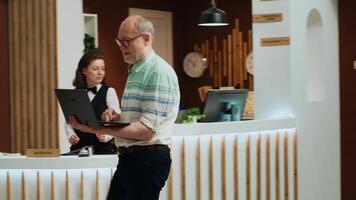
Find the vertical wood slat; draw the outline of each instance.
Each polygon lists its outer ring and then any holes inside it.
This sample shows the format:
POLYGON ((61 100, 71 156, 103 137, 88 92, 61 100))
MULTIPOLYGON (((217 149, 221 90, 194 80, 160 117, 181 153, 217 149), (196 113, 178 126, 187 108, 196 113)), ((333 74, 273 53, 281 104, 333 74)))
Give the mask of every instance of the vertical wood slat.
POLYGON ((186 160, 185 151, 185 138, 183 137, 182 141, 181 158, 181 186, 182 196, 182 200, 185 200, 186 198, 186 163, 185 158, 186 160))
POLYGON ((25 60, 24 43, 23 36, 24 38, 23 32, 23 28, 24 24, 23 19, 24 18, 22 14, 25 13, 24 10, 25 2, 23 1, 19 1, 18 11, 19 19, 19 49, 20 59, 19 66, 20 70, 19 71, 20 75, 20 79, 19 83, 20 87, 20 106, 19 104, 20 112, 20 131, 19 136, 21 137, 20 142, 21 147, 20 145, 21 150, 19 151, 23 152, 23 151, 22 147, 26 145, 27 133, 26 135, 27 132, 26 127, 27 129, 26 117, 25 119, 26 114, 21 112, 26 111, 25 104, 26 106, 25 97, 25 90, 24 88, 26 75, 25 72, 25 68, 24 64, 25 60))
POLYGON ((223 136, 223 138, 221 146, 221 173, 222 179, 221 177, 221 182, 222 200, 226 200, 226 149, 225 140, 225 136, 223 136))
POLYGON ((26 200, 27 199, 26 190, 26 180, 25 176, 24 171, 22 171, 21 180, 22 180, 21 185, 21 192, 22 200, 26 200))
POLYGON ((240 54, 239 56, 240 52, 239 48, 240 49, 241 48, 240 41, 239 32, 240 34, 240 24, 239 19, 235 19, 235 29, 233 30, 234 38, 234 54, 233 54, 235 58, 234 65, 234 72, 233 70, 234 76, 234 86, 240 85, 240 87, 241 87, 239 79, 239 68, 241 67, 239 64, 240 54))
POLYGON ((55 186, 54 173, 55 172, 51 171, 51 183, 50 181, 51 189, 51 200, 55 200, 56 199, 55 196, 55 191, 56 193, 55 186))
POLYGON ((298 170, 298 165, 297 142, 297 134, 298 133, 294 132, 292 137, 293 153, 293 169, 294 185, 294 200, 298 200, 298 173, 297 168, 298 170))
MULTIPOLYGON (((247 55, 250 53, 253 53, 253 47, 252 49, 253 44, 252 39, 252 30, 248 30, 248 37, 247 44, 248 48, 247 55)), ((252 75, 248 74, 248 78, 249 82, 248 80, 249 86, 248 84, 249 90, 253 91, 254 90, 253 87, 253 77, 252 75)))
MULTIPOLYGON (((57 32, 57 0, 52 0, 54 1, 53 6, 53 31, 54 39, 53 37, 54 45, 53 47, 54 51, 54 87, 57 88, 58 88, 58 56, 57 32)), ((58 109, 58 105, 59 104, 55 103, 54 111, 56 120, 55 123, 55 127, 56 133, 55 131, 56 136, 55 141, 55 148, 59 148, 60 147, 59 142, 60 141, 59 134, 59 124, 58 109)))
POLYGON ((69 175, 68 170, 66 170, 65 175, 65 199, 68 200, 69 200, 70 189, 69 182, 69 175))
POLYGON ((219 85, 219 69, 218 56, 217 52, 214 52, 214 56, 213 54, 214 58, 214 87, 218 87, 219 85))
POLYGON ((83 170, 81 170, 80 181, 80 200, 84 200, 84 177, 83 170))
POLYGON ((284 199, 288 200, 289 198, 289 187, 288 168, 289 167, 288 160, 288 134, 286 130, 283 135, 283 146, 284 150, 283 151, 284 169, 284 199))
POLYGON ((217 53, 218 49, 218 42, 216 34, 214 37, 213 35, 213 58, 212 56, 213 62, 213 69, 214 73, 213 71, 214 76, 213 74, 214 82, 214 87, 217 87, 218 85, 218 71, 219 67, 217 63, 218 63, 218 57, 217 53))
POLYGON ((207 62, 208 69, 209 71, 209 75, 210 73, 210 69, 209 68, 210 64, 208 63, 212 62, 210 60, 210 55, 209 44, 209 40, 205 40, 205 55, 207 62))
POLYGON ((248 73, 245 67, 246 66, 246 62, 245 62, 247 55, 248 48, 247 46, 247 42, 243 42, 243 57, 242 55, 243 59, 242 61, 243 63, 243 80, 248 80, 248 73))
POLYGON ((222 71, 224 67, 222 63, 222 52, 219 50, 217 53, 218 60, 218 64, 217 68, 218 72, 218 86, 221 87, 222 85, 222 80, 223 76, 222 71))
POLYGON ((99 200, 100 198, 100 191, 99 184, 100 186, 99 178, 100 180, 99 171, 97 168, 96 173, 96 182, 95 186, 96 190, 96 200, 99 200))
POLYGON ((197 52, 199 51, 198 44, 194 44, 194 51, 197 52))
POLYGON ((275 142, 274 146, 275 152, 275 185, 276 183, 275 188, 276 200, 279 200, 280 198, 280 176, 279 171, 280 173, 280 167, 279 148, 279 133, 277 130, 275 133, 275 142))
POLYGON ((254 79, 252 75, 248 74, 249 79, 248 77, 249 83, 249 90, 254 91, 253 85, 254 79))
POLYGON ((233 157, 234 175, 234 190, 235 188, 234 196, 234 200, 238 200, 239 198, 239 191, 238 174, 238 160, 239 162, 238 155, 238 138, 237 134, 234 138, 233 143, 233 149, 234 149, 233 153, 233 157))
POLYGON ((243 59, 244 61, 243 52, 243 33, 241 32, 240 31, 238 35, 239 41, 238 58, 239 74, 239 78, 240 88, 245 88, 244 83, 244 70, 243 59))
POLYGON ((26 20, 25 27, 25 41, 26 65, 25 64, 26 72, 26 111, 27 129, 26 134, 27 142, 26 146, 30 148, 33 148, 33 123, 34 119, 33 117, 33 113, 31 109, 33 102, 33 90, 32 92, 33 85, 32 74, 33 70, 33 66, 30 48, 31 44, 30 34, 32 26, 30 28, 30 18, 31 20, 30 11, 31 9, 30 4, 30 0, 26 0, 25 3, 25 16, 26 20))
POLYGON ((13 199, 12 196, 11 179, 10 172, 8 171, 7 170, 6 179, 6 192, 7 200, 11 200, 13 199))
POLYGON ((39 89, 38 73, 39 67, 38 56, 37 51, 38 53, 38 46, 37 42, 39 38, 38 37, 39 32, 38 31, 38 25, 37 21, 38 17, 38 0, 33 0, 33 12, 32 10, 33 17, 32 15, 33 21, 33 36, 32 40, 34 41, 33 44, 33 50, 32 48, 33 54, 33 69, 34 99, 33 101, 34 103, 34 147, 38 147, 39 145, 39 129, 38 124, 39 118, 38 107, 39 95, 40 87, 39 89))
POLYGON ((238 61, 239 57, 238 52, 239 54, 239 39, 238 34, 240 31, 240 24, 239 19, 235 19, 235 28, 234 28, 232 33, 233 35, 233 54, 234 58, 233 71, 234 79, 233 83, 235 87, 236 86, 239 84, 238 78, 239 66, 238 67, 239 62, 238 61))
POLYGON ((210 136, 209 141, 209 200, 213 200, 214 189, 213 186, 214 181, 213 176, 213 145, 212 136, 210 136))
POLYGON ((247 136, 246 147, 246 200, 251 200, 251 156, 250 158, 251 146, 250 148, 251 140, 250 135, 247 136))
POLYGON ((210 77, 212 77, 214 81, 214 55, 213 50, 209 50, 209 59, 210 57, 209 61, 208 66, 209 64, 209 73, 210 77))
POLYGON ((257 169, 256 175, 257 173, 257 186, 256 190, 257 190, 256 198, 257 200, 261 200, 261 134, 258 134, 257 141, 256 140, 257 146, 257 150, 256 154, 257 161, 256 159, 257 164, 256 171, 257 169))
MULTIPOLYGON (((48 111, 47 109, 48 125, 48 146, 49 148, 53 148, 54 128, 54 118, 53 116, 54 112, 53 105, 53 101, 52 99, 53 95, 52 91, 54 87, 53 83, 52 85, 53 79, 51 74, 52 70, 47 70, 47 74, 46 79, 48 84, 47 87, 48 111)), ((53 44, 51 38, 51 24, 52 17, 51 12, 52 0, 47 0, 46 3, 46 34, 47 32, 46 39, 47 49, 46 53, 46 57, 47 65, 51 65, 51 51, 50 51, 53 44)))
POLYGON ((233 86, 233 72, 232 68, 233 64, 233 57, 232 52, 233 54, 232 49, 233 51, 232 42, 232 35, 230 34, 229 33, 227 41, 228 51, 228 86, 233 86))
MULTIPOLYGON (((47 108, 46 103, 46 96, 44 91, 46 91, 45 89, 45 85, 43 81, 45 80, 45 70, 44 72, 45 67, 44 58, 46 56, 42 56, 45 52, 44 53, 45 43, 45 30, 44 17, 45 17, 43 12, 44 8, 44 0, 39 0, 39 7, 40 13, 39 17, 40 21, 39 22, 40 31, 39 38, 40 58, 40 76, 41 84, 40 82, 41 87, 40 92, 41 95, 40 100, 40 104, 41 106, 39 107, 40 111, 39 112, 41 113, 40 116, 46 116, 47 112, 46 114, 45 108, 47 108)), ((48 131, 46 129, 46 123, 41 123, 41 143, 40 147, 43 148, 48 148, 48 145, 46 145, 47 141, 47 139, 46 141, 48 131)))
POLYGON ((41 196, 42 198, 41 193, 41 180, 40 173, 41 172, 37 171, 36 180, 36 190, 37 188, 36 193, 37 197, 36 195, 37 200, 41 200, 42 199, 41 196))
POLYGON ((266 137, 266 149, 265 147, 266 155, 266 200, 270 200, 271 198, 271 187, 270 182, 271 184, 270 165, 270 133, 267 132, 266 137))
POLYGON ((223 48, 222 53, 223 59, 222 57, 223 63, 223 76, 226 77, 227 75, 228 68, 227 64, 228 66, 227 61, 227 40, 225 37, 223 40, 223 48))
POLYGON ((253 47, 252 34, 252 30, 248 30, 248 41, 247 39, 248 47, 248 53, 252 52, 253 48, 251 47, 253 47))
POLYGON ((196 194, 197 194, 196 198, 197 200, 201 200, 201 165, 200 148, 200 137, 197 138, 196 152, 195 156, 196 160, 196 194))
POLYGON ((237 66, 238 61, 237 60, 238 56, 237 55, 237 35, 236 31, 237 32, 236 28, 232 30, 232 82, 233 86, 236 86, 237 84, 237 80, 236 76, 237 70, 238 69, 237 66))

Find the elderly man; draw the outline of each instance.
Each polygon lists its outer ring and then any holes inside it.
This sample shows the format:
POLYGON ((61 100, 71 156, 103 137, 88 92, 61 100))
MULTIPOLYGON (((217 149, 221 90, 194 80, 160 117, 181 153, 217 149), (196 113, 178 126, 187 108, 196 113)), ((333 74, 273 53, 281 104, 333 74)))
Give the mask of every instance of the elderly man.
POLYGON ((172 128, 178 112, 180 96, 178 81, 175 71, 170 65, 154 52, 152 46, 154 29, 151 22, 140 16, 130 16, 121 23, 116 40, 126 62, 130 64, 129 74, 122 99, 122 111, 121 116, 110 108, 105 111, 102 116, 103 120, 110 121, 119 120, 125 122, 132 122, 129 126, 118 128, 110 127, 106 128, 94 128, 79 124, 72 116, 69 123, 75 128, 87 132, 99 134, 103 133, 115 136, 117 145, 119 146, 119 162, 110 187, 107 199, 149 200, 158 199, 159 194, 167 179, 170 169, 171 162, 169 145, 171 138, 172 128))

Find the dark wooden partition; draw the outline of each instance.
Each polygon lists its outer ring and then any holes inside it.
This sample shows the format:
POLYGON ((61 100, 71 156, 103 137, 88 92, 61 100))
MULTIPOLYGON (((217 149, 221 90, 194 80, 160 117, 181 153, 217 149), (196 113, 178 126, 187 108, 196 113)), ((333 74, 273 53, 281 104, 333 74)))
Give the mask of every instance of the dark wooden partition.
POLYGON ((356 178, 356 123, 356 69, 353 68, 353 64, 356 60, 356 1, 344 0, 339 0, 339 27, 340 49, 340 89, 341 133, 341 150, 342 188, 342 200, 356 200, 356 186, 355 182, 356 178))
POLYGON ((0 152, 9 152, 11 147, 10 122, 10 103, 9 70, 9 54, 8 47, 9 43, 8 36, 8 0, 0 0, 0 59, 0 89, 1 93, 0 104, 0 128, 1 126, 0 135, 0 152))

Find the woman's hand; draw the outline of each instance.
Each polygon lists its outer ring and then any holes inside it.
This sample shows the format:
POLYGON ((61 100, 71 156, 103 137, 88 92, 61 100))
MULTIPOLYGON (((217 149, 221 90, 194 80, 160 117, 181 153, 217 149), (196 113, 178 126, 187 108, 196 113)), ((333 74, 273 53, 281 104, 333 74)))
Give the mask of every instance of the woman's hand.
POLYGON ((103 112, 101 117, 103 121, 118 121, 120 117, 120 114, 117 113, 113 110, 115 109, 109 108, 107 109, 103 112))
POLYGON ((69 116, 69 119, 68 124, 73 128, 79 130, 83 132, 91 133, 95 134, 99 132, 99 129, 92 127, 87 126, 83 124, 81 124, 76 120, 74 116, 69 116))
POLYGON ((79 141, 80 139, 77 135, 73 135, 69 138, 69 142, 73 145, 77 144, 79 141))
POLYGON ((99 141, 104 143, 109 141, 114 137, 112 136, 100 133, 97 133, 96 136, 99 141))

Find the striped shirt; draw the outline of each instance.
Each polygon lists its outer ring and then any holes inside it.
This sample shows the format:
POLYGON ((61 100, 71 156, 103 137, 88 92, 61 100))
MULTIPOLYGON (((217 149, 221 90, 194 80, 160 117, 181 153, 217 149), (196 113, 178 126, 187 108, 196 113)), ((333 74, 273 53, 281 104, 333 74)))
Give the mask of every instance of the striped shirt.
POLYGON ((144 141, 132 140, 120 138, 116 138, 116 142, 118 146, 144 145, 159 144, 170 144, 172 129, 177 116, 180 99, 180 94, 178 80, 177 76, 173 68, 163 59, 152 51, 148 56, 131 67, 121 102, 121 114, 120 121, 127 122, 134 122, 139 121, 151 129, 154 133, 153 138, 149 141, 144 141))

